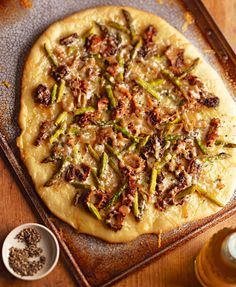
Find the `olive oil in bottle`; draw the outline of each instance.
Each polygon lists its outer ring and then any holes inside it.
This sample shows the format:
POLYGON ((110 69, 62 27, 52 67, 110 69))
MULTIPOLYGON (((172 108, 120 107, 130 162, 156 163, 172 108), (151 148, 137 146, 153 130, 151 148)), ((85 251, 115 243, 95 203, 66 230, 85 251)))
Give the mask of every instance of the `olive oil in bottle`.
POLYGON ((201 285, 205 287, 231 287, 236 286, 236 229, 228 228, 224 228, 212 236, 205 244, 198 255, 194 263, 195 271, 196 276, 201 285))

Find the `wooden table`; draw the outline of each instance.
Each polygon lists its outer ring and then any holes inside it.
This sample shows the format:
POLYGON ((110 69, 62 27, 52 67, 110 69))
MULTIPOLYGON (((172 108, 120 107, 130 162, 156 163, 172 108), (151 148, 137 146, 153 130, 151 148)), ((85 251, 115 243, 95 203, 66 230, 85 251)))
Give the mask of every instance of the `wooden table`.
MULTIPOLYGON (((236 226, 235 219, 235 215, 209 230, 203 234, 183 245, 162 258, 118 283, 115 287, 177 287, 179 286, 184 287, 190 287, 200 286, 195 278, 193 268, 193 261, 204 242, 216 231, 226 226, 236 226)), ((1 245, 7 233, 17 225, 28 222, 38 222, 32 211, 28 203, 20 191, 12 175, 10 174, 6 164, 0 157, 0 187, 1 193, 0 208, 1 212, 0 221, 0 241, 1 245)), ((13 278, 5 269, 0 258, 0 287, 10 286, 15 287, 67 287, 76 286, 71 275, 64 264, 62 258, 52 273, 45 278, 38 281, 31 282, 21 281, 13 278)), ((236 11, 236 0, 204 0, 205 5, 207 6, 228 40, 236 52, 236 23, 235 19, 236 11)))

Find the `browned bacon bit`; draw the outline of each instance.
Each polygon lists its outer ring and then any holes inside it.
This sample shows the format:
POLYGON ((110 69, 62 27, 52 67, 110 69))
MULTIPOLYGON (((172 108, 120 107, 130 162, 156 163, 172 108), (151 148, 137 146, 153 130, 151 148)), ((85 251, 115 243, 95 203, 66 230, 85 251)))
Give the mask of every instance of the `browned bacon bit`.
POLYGON ((154 35, 155 37, 157 34, 157 30, 153 25, 149 25, 145 31, 144 32, 143 38, 146 43, 151 42, 153 42, 154 35))
POLYGON ((111 34, 108 34, 104 40, 101 53, 106 57, 108 57, 116 55, 119 50, 120 42, 120 40, 118 38, 111 34))
POLYGON ((160 117, 159 112, 157 108, 154 108, 153 110, 149 112, 148 121, 152 126, 156 126, 160 121, 160 117))
POLYGON ((94 115, 93 113, 89 113, 89 112, 84 114, 78 115, 76 115, 74 119, 75 123, 79 125, 82 129, 83 128, 88 125, 91 121, 94 115))
POLYGON ((34 144, 37 146, 44 140, 48 138, 50 134, 50 130, 52 126, 52 122, 48 120, 47 120, 43 122, 42 122, 39 129, 39 133, 37 139, 36 139, 34 144))
POLYGON ((178 68, 182 67, 184 64, 184 49, 173 47, 175 46, 169 46, 165 52, 166 57, 167 57, 171 64, 171 66, 178 68))
POLYGON ((110 212, 107 217, 106 222, 110 228, 114 230, 115 231, 117 231, 121 229, 123 225, 125 217, 122 213, 116 210, 114 210, 110 212))
POLYGON ((156 199, 155 205, 154 203, 155 208, 159 209, 160 211, 164 211, 166 208, 167 204, 164 199, 160 196, 159 195, 156 199))
POLYGON ((207 138, 206 143, 207 147, 212 147, 215 141, 218 136, 218 129, 220 125, 220 119, 218 118, 213 118, 210 123, 210 125, 209 130, 207 134, 207 138))
POLYGON ((100 52, 102 42, 102 38, 100 36, 96 35, 91 35, 91 36, 87 38, 85 45, 86 50, 87 50, 92 53, 95 54, 101 53, 100 52))
POLYGON ((69 70, 67 66, 65 65, 61 65, 57 67, 52 70, 51 74, 54 79, 58 82, 62 79, 66 77, 69 73, 69 70))
POLYGON ((79 37, 77 33, 74 33, 61 39, 60 40, 60 44, 62 45, 69 46, 75 42, 79 37))
POLYGON ((124 106, 124 101, 120 100, 118 100, 116 108, 113 108, 112 110, 111 117, 113 120, 119 118, 120 118, 125 115, 126 111, 125 104, 124 106))
POLYGON ((108 194, 103 191, 99 190, 95 188, 91 188, 91 189, 85 196, 85 204, 90 203, 91 203, 99 210, 105 207, 108 201, 108 194))
POLYGON ((71 163, 66 170, 65 175, 65 179, 68 183, 69 182, 73 180, 77 177, 76 174, 77 176, 77 172, 79 172, 79 170, 75 168, 71 163))
POLYGON ((80 166, 80 168, 76 168, 74 165, 70 164, 67 168, 65 174, 65 180, 68 182, 78 179, 80 181, 85 181, 87 178, 90 172, 90 167, 85 164, 82 163, 80 166))
POLYGON ((109 102, 109 100, 105 97, 104 97, 100 99, 99 100, 97 104, 97 108, 99 113, 100 113, 107 109, 109 102))
POLYGON ((131 154, 126 154, 123 158, 124 169, 125 168, 127 168, 130 174, 135 174, 139 173, 143 171, 145 167, 145 163, 143 159, 136 154, 130 153, 131 154))
POLYGON ((78 179, 81 181, 85 181, 89 175, 89 174, 91 170, 91 168, 87 165, 83 163, 81 163, 80 168, 81 171, 79 175, 78 174, 78 179))
POLYGON ((196 86, 195 85, 199 88, 201 88, 199 89, 203 88, 204 84, 203 83, 197 76, 190 74, 189 74, 187 78, 188 79, 188 83, 192 86, 196 86))
POLYGON ((180 184, 185 185, 190 185, 192 181, 192 176, 185 171, 185 167, 183 165, 179 165, 177 169, 175 171, 175 175, 180 184))
POLYGON ((99 132, 97 133, 96 142, 99 144, 101 144, 108 141, 108 140, 112 138, 113 134, 114 134, 113 129, 112 127, 103 127, 105 128, 100 128, 99 132))
POLYGON ((109 73, 114 77, 116 77, 119 71, 119 64, 117 62, 110 64, 107 68, 107 72, 109 73))
POLYGON ((195 181, 196 180, 199 178, 201 172, 202 166, 202 164, 200 160, 196 159, 192 159, 189 164, 187 170, 188 174, 192 174, 191 175, 195 181))
POLYGON ((86 94, 88 89, 88 82, 85 80, 77 78, 73 78, 73 79, 69 81, 69 86, 71 90, 74 97, 78 97, 82 94, 86 94))
POLYGON ((48 88, 45 86, 41 84, 36 88, 36 90, 34 96, 34 101, 37 103, 47 106, 50 104, 51 100, 51 94, 48 88))
POLYGON ((211 94, 212 95, 206 98, 201 99, 200 102, 201 103, 206 106, 210 108, 213 108, 219 106, 220 100, 218 99, 220 98, 211 94))

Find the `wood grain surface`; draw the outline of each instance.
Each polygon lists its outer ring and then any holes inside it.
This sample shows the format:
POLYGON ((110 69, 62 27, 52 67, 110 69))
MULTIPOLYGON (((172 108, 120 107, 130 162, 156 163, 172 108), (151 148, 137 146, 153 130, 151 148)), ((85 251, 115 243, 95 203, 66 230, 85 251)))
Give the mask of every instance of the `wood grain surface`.
MULTIPOLYGON (((193 261, 205 241, 214 233, 218 230, 226 226, 236 226, 235 219, 235 215, 212 228, 203 234, 192 240, 149 265, 145 268, 131 275, 114 286, 119 287, 191 287, 195 287, 200 286, 195 278, 193 268, 193 261)), ((29 204, 20 191, 15 180, 9 170, 7 163, 3 161, 3 157, 0 153, 0 191, 1 195, 0 204, 0 244, 2 245, 4 239, 11 229, 22 223, 31 222, 39 222, 33 213, 29 204)), ((70 273, 61 258, 57 266, 51 274, 41 280, 28 282, 15 279, 7 272, 3 264, 0 258, 0 287, 10 286, 13 287, 71 287, 76 286, 70 273)), ((213 17, 225 35, 227 39, 236 52, 236 23, 235 19, 236 13, 236 0, 202 0, 210 11, 213 17)), ((169 0, 162 0, 164 2, 169 0)))

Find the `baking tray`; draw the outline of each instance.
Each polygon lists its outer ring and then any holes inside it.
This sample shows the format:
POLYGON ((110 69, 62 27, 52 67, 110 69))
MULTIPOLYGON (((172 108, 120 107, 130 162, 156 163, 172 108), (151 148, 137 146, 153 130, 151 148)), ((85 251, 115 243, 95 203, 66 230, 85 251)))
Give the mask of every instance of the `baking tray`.
POLYGON ((220 74, 232 96, 235 92, 236 74, 236 56, 203 5, 200 0, 163 0, 163 5, 154 0, 145 1, 139 0, 128 1, 122 0, 89 0, 85 1, 73 0, 33 0, 33 8, 28 10, 21 8, 17 0, 8 0, 0 2, 0 80, 10 82, 10 87, 0 85, 0 146, 3 152, 2 156, 10 163, 9 167, 14 173, 23 193, 42 222, 54 232, 60 243, 62 252, 75 279, 77 284, 81 286, 109 286, 125 276, 164 254, 210 227, 236 213, 236 201, 234 196, 225 208, 213 216, 183 226, 162 235, 162 245, 158 248, 158 239, 156 235, 143 235, 131 242, 124 244, 110 244, 96 238, 82 234, 78 234, 75 230, 52 215, 45 206, 35 192, 31 181, 25 168, 20 159, 15 140, 20 131, 17 122, 19 110, 20 84, 24 61, 30 48, 41 33, 53 22, 82 9, 103 5, 128 5, 157 14, 165 19, 180 31, 185 21, 184 16, 187 10, 191 11, 196 20, 196 25, 190 25, 184 35, 201 51, 205 58, 220 74))

